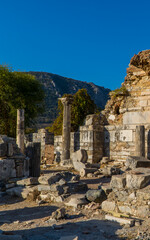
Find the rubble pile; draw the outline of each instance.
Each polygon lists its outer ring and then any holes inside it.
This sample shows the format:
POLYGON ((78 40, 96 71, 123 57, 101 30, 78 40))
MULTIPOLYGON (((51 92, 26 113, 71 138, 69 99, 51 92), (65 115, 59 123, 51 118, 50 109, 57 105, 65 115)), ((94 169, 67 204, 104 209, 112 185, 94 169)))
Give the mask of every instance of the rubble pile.
POLYGON ((116 175, 112 176, 110 184, 112 191, 108 196, 106 201, 103 201, 102 206, 102 210, 106 211, 107 212, 112 212, 121 213, 130 216, 138 217, 142 218, 149 217, 150 213, 150 168, 146 168, 149 167, 150 161, 145 159, 146 158, 134 157, 129 157, 126 162, 126 165, 128 169, 127 171, 120 175, 116 175))

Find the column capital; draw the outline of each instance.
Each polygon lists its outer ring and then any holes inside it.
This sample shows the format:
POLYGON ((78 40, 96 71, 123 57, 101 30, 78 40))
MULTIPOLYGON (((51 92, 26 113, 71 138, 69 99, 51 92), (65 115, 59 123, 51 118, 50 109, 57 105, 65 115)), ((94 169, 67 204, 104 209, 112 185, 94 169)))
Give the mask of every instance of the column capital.
POLYGON ((57 98, 63 103, 61 104, 65 104, 70 105, 73 101, 73 96, 66 96, 68 97, 57 98))

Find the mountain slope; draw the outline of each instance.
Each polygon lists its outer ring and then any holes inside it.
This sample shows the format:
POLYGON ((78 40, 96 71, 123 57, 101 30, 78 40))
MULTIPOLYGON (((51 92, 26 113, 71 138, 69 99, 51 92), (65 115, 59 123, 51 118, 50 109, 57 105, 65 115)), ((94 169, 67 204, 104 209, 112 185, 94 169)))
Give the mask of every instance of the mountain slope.
POLYGON ((109 97, 108 94, 110 90, 103 87, 98 86, 92 83, 89 83, 76 80, 69 78, 63 77, 55 74, 43 72, 28 72, 31 74, 35 76, 37 80, 39 80, 43 86, 46 95, 45 100, 45 112, 38 120, 39 124, 43 127, 47 126, 50 123, 56 118, 57 114, 57 108, 58 98, 62 96, 62 95, 66 93, 69 94, 74 94, 80 89, 85 88, 98 107, 102 108, 103 109, 109 97))

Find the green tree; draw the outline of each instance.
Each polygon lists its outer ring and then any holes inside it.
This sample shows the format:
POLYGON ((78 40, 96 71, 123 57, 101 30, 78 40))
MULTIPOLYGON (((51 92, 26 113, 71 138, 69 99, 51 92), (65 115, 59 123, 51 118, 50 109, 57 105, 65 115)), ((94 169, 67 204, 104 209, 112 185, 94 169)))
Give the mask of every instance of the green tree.
MULTIPOLYGON (((80 125, 82 125, 86 115, 95 113, 97 109, 97 106, 88 94, 86 90, 87 89, 81 89, 73 95, 73 102, 71 106, 71 131, 77 131, 80 125)), ((57 118, 55 120, 51 127, 48 128, 50 132, 52 132, 56 135, 61 135, 62 133, 63 114, 63 106, 60 100, 58 102, 58 106, 59 114, 57 118)), ((66 94, 62 96, 64 97, 68 96, 71 94, 66 94)))
POLYGON ((0 134, 5 134, 9 136, 13 136, 14 138, 16 131, 16 110, 20 108, 26 109, 25 110, 25 126, 29 126, 32 122, 33 124, 33 119, 38 116, 38 114, 43 112, 44 106, 43 107, 44 92, 40 83, 31 75, 26 73, 16 72, 12 72, 11 69, 10 69, 6 67, 0 66, 0 134))

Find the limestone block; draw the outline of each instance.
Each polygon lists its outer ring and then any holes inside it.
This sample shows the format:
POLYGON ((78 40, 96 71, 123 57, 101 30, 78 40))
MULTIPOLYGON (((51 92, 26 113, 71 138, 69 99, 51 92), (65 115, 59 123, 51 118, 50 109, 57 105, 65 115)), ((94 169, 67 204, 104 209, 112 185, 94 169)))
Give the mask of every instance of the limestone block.
POLYGON ((142 189, 138 190, 137 190, 136 194, 136 198, 141 201, 146 201, 144 200, 149 201, 150 201, 150 185, 148 185, 148 186, 142 189))
POLYGON ((140 189, 145 187, 149 184, 150 180, 150 169, 144 168, 138 168, 133 171, 129 171, 126 175, 126 187, 130 189, 140 189))
POLYGON ((31 178, 27 178, 17 181, 16 184, 22 186, 36 185, 38 184, 38 178, 36 177, 29 177, 31 178))
POLYGON ((128 156, 126 160, 125 166, 128 168, 133 169, 141 167, 148 168, 150 168, 150 160, 147 159, 143 157, 133 156, 128 156))
POLYGON ((13 159, 2 159, 4 160, 0 160, 0 180, 6 180, 10 178, 16 177, 15 162, 13 159))
POLYGON ((119 210, 121 213, 130 214, 132 213, 131 207, 127 206, 118 206, 119 210))
POLYGON ((13 144, 12 143, 8 143, 8 147, 7 156, 11 157, 11 155, 12 157, 14 152, 13 149, 13 144))
POLYGON ((49 184, 50 185, 60 180, 61 178, 61 174, 57 173, 49 173, 51 174, 46 174, 39 177, 38 179, 39 183, 45 185, 49 184))
POLYGON ((128 219, 116 217, 109 215, 105 215, 105 219, 108 220, 117 222, 121 224, 130 224, 128 225, 133 226, 135 221, 136 220, 130 219, 128 219))
POLYGON ((144 205, 142 206, 138 206, 138 207, 136 211, 136 216, 139 217, 143 218, 148 217, 150 216, 150 212, 149 207, 148 205, 144 205))
POLYGON ((85 199, 85 195, 83 194, 73 194, 75 195, 71 195, 67 200, 67 202, 65 202, 65 205, 67 206, 76 207, 74 208, 81 207, 83 205, 89 204, 87 203, 89 202, 85 199))
POLYGON ((107 199, 107 197, 103 189, 99 189, 97 190, 88 190, 86 194, 87 201, 88 200, 91 202, 101 203, 107 199))
POLYGON ((141 112, 139 111, 135 112, 131 111, 133 112, 128 112, 124 113, 123 118, 123 124, 147 124, 149 123, 150 115, 150 111, 141 112))
POLYGON ((105 200, 107 201, 103 201, 101 206, 103 211, 107 211, 105 212, 109 211, 107 212, 111 211, 114 211, 116 206, 115 201, 111 201, 105 200))
POLYGON ((112 176, 110 184, 111 188, 114 189, 114 188, 121 189, 125 188, 126 184, 126 177, 122 175, 115 175, 113 176, 112 176))

